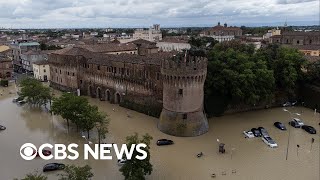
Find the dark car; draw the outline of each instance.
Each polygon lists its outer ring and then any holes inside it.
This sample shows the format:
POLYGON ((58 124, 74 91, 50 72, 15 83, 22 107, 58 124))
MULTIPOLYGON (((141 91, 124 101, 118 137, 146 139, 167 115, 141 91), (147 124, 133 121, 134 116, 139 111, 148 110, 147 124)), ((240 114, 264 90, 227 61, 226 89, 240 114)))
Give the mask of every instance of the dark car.
POLYGON ((4 126, 0 125, 0 130, 5 130, 7 128, 4 126))
POLYGON ((159 139, 158 141, 157 139, 157 144, 158 146, 165 145, 169 145, 173 144, 173 141, 172 140, 164 139, 159 139))
MULTIPOLYGON (((42 150, 42 154, 45 156, 48 156, 52 154, 50 150, 44 150, 46 149, 42 150)), ((38 152, 34 150, 33 154, 37 153, 35 154, 37 154, 36 157, 40 157, 39 152, 38 152)))
POLYGON ((316 134, 316 129, 311 126, 305 125, 303 125, 302 128, 303 129, 307 132, 311 134, 316 134))
POLYGON ((65 167, 65 165, 60 163, 48 163, 50 164, 46 164, 43 168, 43 172, 52 171, 59 170, 63 170, 65 167))
POLYGON ((290 125, 295 128, 300 128, 301 126, 295 121, 290 121, 289 124, 290 125))
POLYGON ((276 122, 275 121, 274 126, 281 130, 286 130, 286 129, 285 125, 280 122, 276 122))
POLYGON ((260 131, 258 130, 260 129, 252 128, 251 130, 255 137, 261 137, 262 135, 260 131))

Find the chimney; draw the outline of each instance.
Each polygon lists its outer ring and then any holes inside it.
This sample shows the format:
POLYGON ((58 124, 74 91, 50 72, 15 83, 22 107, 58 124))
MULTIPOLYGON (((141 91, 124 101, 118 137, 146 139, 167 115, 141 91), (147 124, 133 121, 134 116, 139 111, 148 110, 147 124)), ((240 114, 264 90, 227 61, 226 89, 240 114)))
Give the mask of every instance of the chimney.
POLYGON ((141 48, 140 50, 141 45, 140 42, 139 44, 136 44, 137 48, 137 51, 138 55, 141 55, 141 48))
POLYGON ((218 22, 218 26, 220 26, 220 22, 218 22))
POLYGON ((226 24, 225 22, 224 27, 227 27, 227 23, 226 24))

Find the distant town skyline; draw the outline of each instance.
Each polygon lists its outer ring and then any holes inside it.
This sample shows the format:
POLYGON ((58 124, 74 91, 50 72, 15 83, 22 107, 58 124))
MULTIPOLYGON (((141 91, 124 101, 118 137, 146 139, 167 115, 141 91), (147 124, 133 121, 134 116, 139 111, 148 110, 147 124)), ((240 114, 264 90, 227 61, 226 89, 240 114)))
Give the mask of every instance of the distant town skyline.
POLYGON ((245 1, 239 0, 166 0, 159 1, 151 0, 48 0, 0 0, 0 27, 9 28, 98 28, 111 27, 115 28, 138 27, 147 27, 155 23, 159 24, 163 27, 188 27, 211 26, 215 25, 219 22, 228 24, 234 26, 281 26, 287 21, 287 25, 319 25, 319 0, 272 0, 268 1, 260 0, 249 0, 245 1))

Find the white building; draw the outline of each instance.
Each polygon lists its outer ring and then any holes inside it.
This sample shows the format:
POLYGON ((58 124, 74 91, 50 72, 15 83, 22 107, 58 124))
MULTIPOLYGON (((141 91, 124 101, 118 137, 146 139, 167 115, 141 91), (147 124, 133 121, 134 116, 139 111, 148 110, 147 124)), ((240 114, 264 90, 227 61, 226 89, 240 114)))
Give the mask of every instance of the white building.
POLYGON ((268 39, 273 36, 277 35, 281 35, 281 30, 277 28, 278 29, 274 29, 268 30, 268 31, 264 36, 263 34, 263 39, 268 39))
POLYGON ((159 51, 165 51, 163 52, 174 51, 181 51, 185 49, 189 50, 191 47, 187 40, 178 37, 174 37, 172 38, 164 38, 162 41, 158 42, 157 41, 157 46, 159 49, 159 51))
POLYGON ((34 78, 39 80, 42 81, 48 81, 50 78, 50 69, 48 61, 44 60, 42 61, 40 61, 33 63, 33 66, 34 78))
POLYGON ((160 25, 159 24, 155 24, 147 30, 141 29, 136 29, 133 35, 133 40, 142 39, 153 42, 157 42, 162 40, 162 34, 160 29, 160 25))

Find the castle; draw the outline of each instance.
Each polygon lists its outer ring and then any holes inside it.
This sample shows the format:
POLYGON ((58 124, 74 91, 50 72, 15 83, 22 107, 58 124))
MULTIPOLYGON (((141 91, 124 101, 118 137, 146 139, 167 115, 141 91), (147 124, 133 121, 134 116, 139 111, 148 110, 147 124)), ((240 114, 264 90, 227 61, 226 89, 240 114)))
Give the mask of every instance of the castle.
POLYGON ((189 52, 177 53, 179 52, 159 52, 155 51, 153 46, 143 41, 138 41, 125 45, 114 45, 114 52, 107 51, 103 51, 105 44, 95 45, 97 47, 81 46, 71 47, 56 51, 49 55, 50 71, 50 83, 52 87, 66 91, 77 92, 83 95, 87 95, 101 100, 119 104, 124 107, 138 111, 152 116, 159 117, 158 128, 165 133, 176 136, 197 136, 208 132, 208 122, 204 113, 203 106, 204 93, 203 88, 206 77, 207 69, 207 59, 203 57, 197 56, 189 52), (123 46, 128 48, 119 48, 123 46))

